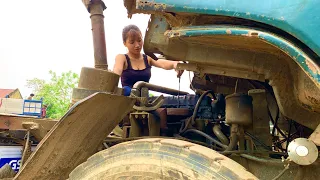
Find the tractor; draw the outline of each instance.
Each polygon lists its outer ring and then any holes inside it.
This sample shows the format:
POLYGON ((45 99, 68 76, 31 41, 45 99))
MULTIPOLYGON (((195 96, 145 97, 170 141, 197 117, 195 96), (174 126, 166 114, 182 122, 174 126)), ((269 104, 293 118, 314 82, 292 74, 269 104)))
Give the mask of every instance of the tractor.
POLYGON ((320 175, 319 155, 320 135, 320 35, 317 31, 320 27, 320 1, 287 0, 283 1, 272 0, 264 1, 249 0, 245 1, 226 0, 222 1, 202 0, 123 0, 124 6, 127 10, 128 17, 140 13, 151 15, 144 39, 144 52, 156 60, 160 55, 183 62, 178 64, 177 69, 193 74, 190 84, 193 94, 144 82, 137 82, 132 89, 130 96, 124 96, 122 88, 118 87, 119 76, 108 69, 103 14, 106 7, 102 0, 82 0, 91 18, 92 27, 95 67, 82 67, 78 87, 72 91, 72 105, 68 111, 60 120, 52 122, 27 118, 18 122, 8 119, 7 130, 14 131, 13 124, 24 130, 24 138, 20 140, 23 145, 22 163, 18 172, 5 176, 16 180, 63 179, 75 180, 88 179, 246 179, 318 179, 320 175), (150 96, 150 90, 163 94, 159 96, 150 96), (33 142, 37 142, 36 148, 31 150, 33 142))

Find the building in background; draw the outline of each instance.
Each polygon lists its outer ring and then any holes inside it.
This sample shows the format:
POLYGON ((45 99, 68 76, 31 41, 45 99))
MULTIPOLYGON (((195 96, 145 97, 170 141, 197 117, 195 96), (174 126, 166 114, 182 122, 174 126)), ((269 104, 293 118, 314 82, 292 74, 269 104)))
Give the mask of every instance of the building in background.
POLYGON ((19 99, 23 99, 21 94, 18 88, 16 89, 0 89, 0 98, 8 98, 19 99))

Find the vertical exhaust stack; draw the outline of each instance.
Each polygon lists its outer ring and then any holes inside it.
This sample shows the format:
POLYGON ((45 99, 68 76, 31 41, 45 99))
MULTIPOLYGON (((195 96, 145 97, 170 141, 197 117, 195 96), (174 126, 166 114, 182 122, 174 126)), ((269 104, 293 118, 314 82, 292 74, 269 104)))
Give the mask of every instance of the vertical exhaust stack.
POLYGON ((104 22, 104 18, 103 11, 107 8, 102 0, 91 0, 88 5, 85 4, 90 14, 92 29, 93 40, 94 52, 95 68, 107 70, 108 68, 107 60, 106 45, 105 37, 104 22))
POLYGON ((72 100, 72 104, 96 92, 105 92, 114 93, 118 91, 117 87, 119 80, 119 75, 112 72, 108 71, 107 55, 105 35, 104 24, 104 18, 103 11, 107 8, 102 0, 81 0, 90 14, 91 23, 92 27, 93 45, 94 49, 94 67, 96 68, 83 67, 81 71, 78 87, 73 89, 72 100))

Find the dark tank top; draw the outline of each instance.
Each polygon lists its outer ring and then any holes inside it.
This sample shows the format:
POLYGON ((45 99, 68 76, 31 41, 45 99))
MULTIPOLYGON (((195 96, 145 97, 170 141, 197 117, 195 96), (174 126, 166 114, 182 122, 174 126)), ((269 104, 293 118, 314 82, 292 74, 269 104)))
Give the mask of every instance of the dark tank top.
POLYGON ((128 55, 126 53, 125 55, 127 63, 127 69, 122 71, 121 78, 122 87, 127 86, 131 88, 132 88, 135 83, 139 81, 149 82, 149 81, 151 77, 151 67, 148 62, 147 57, 147 55, 143 54, 143 58, 146 68, 142 70, 135 70, 132 68, 130 59, 128 55))

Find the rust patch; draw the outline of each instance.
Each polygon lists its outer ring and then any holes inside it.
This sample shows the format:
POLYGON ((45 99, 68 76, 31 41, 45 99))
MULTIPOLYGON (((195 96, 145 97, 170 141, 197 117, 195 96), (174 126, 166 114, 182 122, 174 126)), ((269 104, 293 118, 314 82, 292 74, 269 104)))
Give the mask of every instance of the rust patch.
POLYGON ((316 65, 311 62, 311 61, 306 59, 305 61, 307 66, 308 66, 308 67, 312 72, 312 73, 316 74, 320 74, 319 70, 316 65))
POLYGON ((250 36, 259 36, 259 33, 255 31, 251 31, 247 34, 250 36))
POLYGON ((141 7, 148 6, 154 7, 155 10, 165 10, 168 6, 168 5, 163 3, 159 3, 151 2, 147 0, 141 0, 139 1, 139 0, 137 1, 138 5, 139 6, 143 6, 141 7))
POLYGON ((166 9, 167 7, 167 5, 165 4, 154 4, 154 6, 156 10, 159 9, 166 9))

